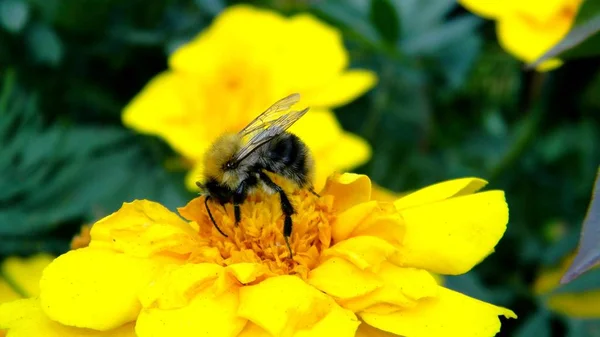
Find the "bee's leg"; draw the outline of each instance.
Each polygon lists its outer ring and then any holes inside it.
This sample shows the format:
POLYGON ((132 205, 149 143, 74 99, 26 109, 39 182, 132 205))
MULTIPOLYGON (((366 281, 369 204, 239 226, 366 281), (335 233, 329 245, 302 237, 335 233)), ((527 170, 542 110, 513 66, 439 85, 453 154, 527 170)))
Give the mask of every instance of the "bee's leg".
POLYGON ((214 219, 212 214, 208 205, 208 200, 209 202, 210 197, 208 194, 205 199, 205 206, 208 214, 213 224, 220 234, 221 234, 226 237, 228 237, 219 227, 214 219))
POLYGON ((289 242, 289 238, 292 232, 292 222, 291 215, 294 214, 294 210, 284 190, 278 185, 271 180, 268 175, 261 171, 259 174, 260 179, 270 188, 274 190, 279 193, 282 211, 285 217, 284 222, 283 233, 286 244, 290 254, 291 259, 293 255, 289 242))
POLYGON ((257 181, 255 177, 249 177, 241 182, 237 189, 234 191, 233 198, 234 210, 235 220, 235 224, 237 227, 241 219, 241 214, 240 205, 243 203, 247 196, 248 189, 253 186, 256 185, 257 181))
POLYGON ((314 195, 318 197, 320 197, 320 195, 314 191, 314 187, 312 185, 309 189, 309 193, 310 192, 314 195))

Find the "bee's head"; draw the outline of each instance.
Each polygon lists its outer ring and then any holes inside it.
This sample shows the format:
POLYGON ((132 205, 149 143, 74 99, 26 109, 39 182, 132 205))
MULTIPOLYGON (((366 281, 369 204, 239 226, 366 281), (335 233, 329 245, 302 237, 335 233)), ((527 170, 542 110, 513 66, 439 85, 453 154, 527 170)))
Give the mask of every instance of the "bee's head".
POLYGON ((225 173, 233 171, 237 168, 237 164, 233 160, 234 155, 238 152, 242 145, 241 137, 235 133, 228 133, 218 137, 204 155, 204 172, 205 178, 212 177, 221 182, 225 173))

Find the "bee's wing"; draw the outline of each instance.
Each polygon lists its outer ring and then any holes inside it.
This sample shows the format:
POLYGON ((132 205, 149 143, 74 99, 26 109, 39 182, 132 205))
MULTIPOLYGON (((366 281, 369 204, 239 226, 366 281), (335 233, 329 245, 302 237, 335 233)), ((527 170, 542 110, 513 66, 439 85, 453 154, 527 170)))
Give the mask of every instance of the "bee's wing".
POLYGON ((265 128, 279 119, 284 116, 291 107, 300 100, 300 96, 298 93, 294 93, 276 102, 258 116, 239 132, 242 136, 250 136, 251 139, 254 135, 250 134, 256 133, 265 128))
POLYGON ((308 112, 309 108, 298 111, 292 111, 285 114, 273 121, 269 121, 264 124, 262 129, 251 137, 248 141, 236 154, 234 158, 236 162, 242 161, 244 159, 255 150, 261 146, 267 143, 277 136, 283 133, 299 119, 308 112))

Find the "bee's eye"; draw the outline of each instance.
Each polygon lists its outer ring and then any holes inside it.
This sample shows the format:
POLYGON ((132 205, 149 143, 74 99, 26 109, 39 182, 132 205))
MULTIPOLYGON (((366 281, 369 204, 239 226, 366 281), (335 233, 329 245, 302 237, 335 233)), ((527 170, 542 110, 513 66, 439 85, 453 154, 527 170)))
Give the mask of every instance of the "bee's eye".
POLYGON ((235 163, 231 162, 227 162, 225 165, 225 168, 228 169, 234 169, 236 167, 235 163))

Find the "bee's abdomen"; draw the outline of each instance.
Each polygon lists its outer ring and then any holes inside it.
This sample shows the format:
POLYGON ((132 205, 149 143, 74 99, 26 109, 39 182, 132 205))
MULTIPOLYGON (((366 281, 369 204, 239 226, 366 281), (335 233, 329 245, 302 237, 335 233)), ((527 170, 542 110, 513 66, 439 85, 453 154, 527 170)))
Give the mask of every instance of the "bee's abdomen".
POLYGON ((269 143, 263 154, 265 169, 280 175, 295 182, 300 186, 304 186, 308 182, 311 169, 312 169, 312 162, 306 146, 298 137, 290 133, 284 133, 269 143))

